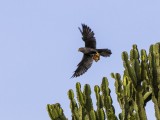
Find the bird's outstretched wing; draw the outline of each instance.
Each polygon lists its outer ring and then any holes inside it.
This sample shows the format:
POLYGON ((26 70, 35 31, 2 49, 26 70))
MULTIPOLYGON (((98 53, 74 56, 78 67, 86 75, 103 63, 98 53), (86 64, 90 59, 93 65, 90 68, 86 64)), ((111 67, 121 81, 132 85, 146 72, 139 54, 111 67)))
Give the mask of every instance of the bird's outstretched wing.
POLYGON ((80 63, 77 65, 78 67, 74 72, 73 76, 72 75, 72 79, 74 77, 77 77, 85 73, 91 66, 93 62, 92 56, 84 55, 83 56, 83 57, 80 63))
POLYGON ((82 31, 79 27, 79 29, 82 35, 82 38, 85 43, 85 47, 87 47, 95 49, 96 47, 96 40, 94 36, 94 32, 87 26, 88 25, 82 24, 82 31))

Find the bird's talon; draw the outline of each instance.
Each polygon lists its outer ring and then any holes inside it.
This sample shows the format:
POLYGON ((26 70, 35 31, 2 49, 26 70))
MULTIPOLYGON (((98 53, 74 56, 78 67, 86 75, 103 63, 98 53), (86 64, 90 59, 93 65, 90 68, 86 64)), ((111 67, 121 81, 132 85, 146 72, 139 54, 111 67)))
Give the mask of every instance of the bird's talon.
POLYGON ((100 61, 100 55, 97 51, 96 54, 94 54, 92 58, 95 60, 96 63, 99 59, 100 61))

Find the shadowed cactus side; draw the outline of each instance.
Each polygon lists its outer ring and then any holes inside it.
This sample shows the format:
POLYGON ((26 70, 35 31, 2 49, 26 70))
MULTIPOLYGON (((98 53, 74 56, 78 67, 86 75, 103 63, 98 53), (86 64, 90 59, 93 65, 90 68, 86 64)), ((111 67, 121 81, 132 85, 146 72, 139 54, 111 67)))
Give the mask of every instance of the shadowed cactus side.
MULTIPOLYGON (((147 55, 146 51, 142 49, 139 53, 137 46, 134 44, 130 52, 130 57, 127 52, 123 52, 122 57, 124 69, 123 77, 118 73, 111 73, 111 77, 115 79, 115 91, 117 95, 117 99, 119 103, 121 110, 122 110, 118 117, 115 114, 115 109, 112 103, 112 99, 110 95, 111 90, 109 89, 108 84, 109 84, 107 78, 103 77, 101 86, 96 85, 94 88, 96 99, 96 104, 97 108, 94 110, 91 95, 91 90, 88 84, 85 85, 83 91, 82 91, 80 83, 76 83, 76 89, 77 103, 75 97, 73 90, 68 90, 68 96, 70 100, 70 106, 72 114, 72 120, 119 120, 117 119, 124 120, 147 120, 147 117, 145 107, 149 101, 153 102, 155 110, 155 116, 157 120, 160 120, 160 43, 154 44, 156 45, 151 45, 149 50, 149 54, 147 55)), ((63 113, 63 111, 59 104, 54 104, 52 105, 47 105, 47 109, 50 117, 53 120, 68 120, 63 113)))

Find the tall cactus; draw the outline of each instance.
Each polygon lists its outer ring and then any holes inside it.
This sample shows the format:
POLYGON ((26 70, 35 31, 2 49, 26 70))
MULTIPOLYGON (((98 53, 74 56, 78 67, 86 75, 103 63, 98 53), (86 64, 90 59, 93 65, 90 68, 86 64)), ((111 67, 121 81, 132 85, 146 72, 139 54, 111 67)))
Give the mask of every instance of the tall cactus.
MULTIPOLYGON (((111 73, 111 77, 115 79, 115 90, 120 107, 122 111, 119 113, 119 117, 116 116, 114 107, 112 104, 112 99, 110 95, 111 91, 108 86, 108 81, 106 77, 103 78, 101 86, 95 85, 94 90, 96 97, 96 104, 97 108, 94 109, 91 97, 91 90, 88 84, 85 85, 83 91, 82 91, 80 83, 76 83, 76 94, 78 103, 76 102, 75 97, 73 90, 68 90, 68 96, 70 100, 70 106, 72 114, 72 120, 106 120, 104 119, 111 120, 118 120, 118 118, 121 120, 147 120, 146 110, 145 109, 147 102, 152 100, 154 105, 155 111, 155 117, 160 120, 160 43, 156 43, 158 44, 151 45, 149 50, 149 54, 147 55, 146 51, 142 49, 139 53, 137 45, 133 45, 133 46, 130 52, 130 57, 127 52, 122 52, 122 57, 124 69, 123 77, 118 73, 111 73)), ((54 104, 52 105, 47 105, 47 109, 50 117, 53 120, 68 120, 63 113, 63 111, 59 104, 54 104)))
POLYGON ((152 100, 154 104, 155 109, 155 113, 156 117, 160 120, 160 45, 159 43, 155 45, 151 45, 150 50, 149 59, 149 63, 150 71, 149 69, 150 77, 150 84, 152 91, 152 100))

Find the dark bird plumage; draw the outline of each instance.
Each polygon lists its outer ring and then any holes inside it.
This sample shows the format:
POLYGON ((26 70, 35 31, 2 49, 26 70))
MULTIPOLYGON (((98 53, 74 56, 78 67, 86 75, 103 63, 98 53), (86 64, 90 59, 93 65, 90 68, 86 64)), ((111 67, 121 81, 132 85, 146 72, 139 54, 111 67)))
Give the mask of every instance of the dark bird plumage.
POLYGON ((107 57, 108 57, 112 54, 111 51, 112 50, 106 49, 96 49, 96 40, 94 36, 94 32, 87 26, 88 25, 82 24, 82 31, 79 27, 79 29, 82 35, 82 38, 85 43, 85 47, 78 48, 80 49, 78 50, 84 54, 82 59, 78 65, 76 66, 78 67, 74 72, 73 76, 71 77, 77 77, 85 73, 91 66, 93 62, 94 59, 97 62, 100 58, 100 56, 107 57))
POLYGON ((94 33, 87 25, 83 24, 82 25, 82 31, 79 27, 79 29, 82 35, 82 38, 85 43, 85 47, 90 48, 96 49, 96 40, 94 36, 94 33))

